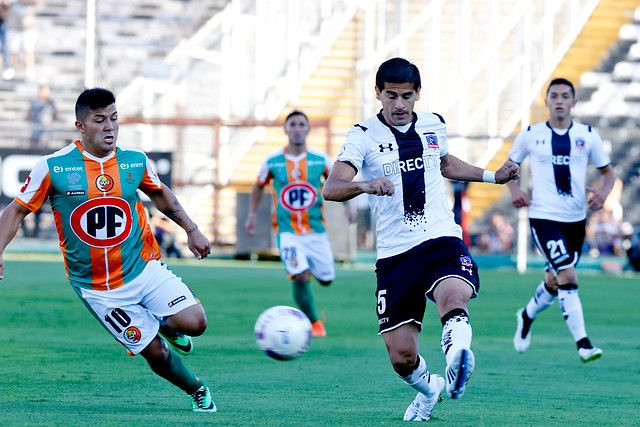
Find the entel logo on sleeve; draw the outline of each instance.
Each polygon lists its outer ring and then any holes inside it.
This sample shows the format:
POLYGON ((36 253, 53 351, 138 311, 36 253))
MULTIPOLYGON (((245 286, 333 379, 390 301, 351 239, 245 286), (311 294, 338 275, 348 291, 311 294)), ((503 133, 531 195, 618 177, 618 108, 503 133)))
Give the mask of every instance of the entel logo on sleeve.
POLYGON ((85 243, 93 247, 102 248, 109 248, 120 244, 126 240, 130 234, 132 229, 132 216, 129 204, 124 200, 120 198, 110 197, 99 197, 88 200, 75 208, 70 217, 70 224, 71 228, 78 238, 85 243))
POLYGON ((280 201, 283 207, 291 212, 298 213, 306 211, 316 203, 318 195, 316 189, 311 185, 305 182, 295 182, 289 184, 283 188, 280 194, 280 201))

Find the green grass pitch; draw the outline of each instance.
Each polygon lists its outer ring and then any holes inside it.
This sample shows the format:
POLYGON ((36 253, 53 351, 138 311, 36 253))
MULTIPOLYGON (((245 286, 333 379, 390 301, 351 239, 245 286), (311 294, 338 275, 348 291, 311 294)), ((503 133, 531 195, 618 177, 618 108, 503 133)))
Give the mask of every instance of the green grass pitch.
MULTIPOLYGON (((272 360, 258 350, 253 339, 253 324, 263 309, 280 304, 292 305, 291 288, 280 263, 207 260, 202 262, 169 260, 168 264, 197 294, 208 313, 209 327, 203 336, 194 339, 195 353, 184 358, 187 366, 210 386, 219 411, 215 414, 193 414, 186 394, 153 374, 141 356, 132 357, 96 322, 68 285, 60 257, 45 260, 9 253, 0 292, 0 425, 112 425, 347 426, 406 425, 401 416, 416 394, 392 372, 381 337, 377 336, 373 265, 339 266, 334 284, 327 288, 312 284, 318 310, 325 313, 328 338, 313 339, 309 352, 297 360, 286 362, 272 360)), ((602 359, 583 365, 556 304, 540 315, 534 326, 531 347, 526 354, 517 354, 512 347, 516 310, 527 302, 543 274, 537 270, 521 276, 512 271, 481 270, 481 295, 470 303, 476 369, 461 400, 446 399, 437 405, 429 424, 444 426, 530 425, 549 426, 589 425, 598 426, 640 425, 640 304, 638 276, 597 275, 580 271, 580 293, 591 340, 605 351, 602 359)), ((445 366, 440 346, 441 327, 434 305, 428 305, 420 349, 432 372, 443 374, 445 366)))

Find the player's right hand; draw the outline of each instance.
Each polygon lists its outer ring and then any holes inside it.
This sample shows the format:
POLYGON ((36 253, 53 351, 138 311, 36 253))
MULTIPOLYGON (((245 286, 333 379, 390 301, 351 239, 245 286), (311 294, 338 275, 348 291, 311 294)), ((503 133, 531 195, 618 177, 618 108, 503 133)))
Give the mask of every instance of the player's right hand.
POLYGON ((394 186, 388 178, 380 177, 373 180, 367 181, 363 183, 363 189, 365 193, 369 194, 373 194, 379 196, 392 196, 395 192, 394 186))
POLYGON ((211 246, 210 242, 198 228, 188 233, 187 245, 189 249, 194 255, 199 260, 207 257, 211 252, 211 246))
POLYGON ((249 215, 246 221, 245 222, 245 229, 248 236, 251 237, 255 236, 256 234, 257 219, 256 215, 249 215))
POLYGON ((517 208, 520 208, 531 205, 531 201, 528 195, 523 191, 518 188, 513 190, 512 191, 512 205, 517 208))
POLYGON ((518 164, 508 159, 496 172, 495 181, 499 184, 503 184, 509 181, 518 179, 520 175, 520 168, 518 164))

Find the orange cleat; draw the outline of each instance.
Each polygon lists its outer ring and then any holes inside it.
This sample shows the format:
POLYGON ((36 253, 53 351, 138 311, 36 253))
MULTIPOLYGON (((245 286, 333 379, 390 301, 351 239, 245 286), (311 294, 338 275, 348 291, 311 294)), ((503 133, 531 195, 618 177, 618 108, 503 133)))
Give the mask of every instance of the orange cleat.
POLYGON ((312 336, 315 337, 326 337, 326 330, 323 324, 320 320, 318 320, 313 323, 312 324, 312 336))

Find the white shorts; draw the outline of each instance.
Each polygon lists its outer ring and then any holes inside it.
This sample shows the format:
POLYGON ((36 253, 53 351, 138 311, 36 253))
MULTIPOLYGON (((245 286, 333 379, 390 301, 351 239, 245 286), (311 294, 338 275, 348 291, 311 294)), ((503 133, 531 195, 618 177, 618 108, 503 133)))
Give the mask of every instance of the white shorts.
POLYGON ((188 307, 199 303, 190 289, 183 281, 158 260, 151 260, 139 276, 130 282, 114 290, 100 291, 81 288, 74 288, 92 313, 109 332, 121 343, 134 354, 138 354, 154 339, 158 332, 159 324, 158 318, 173 315, 188 307))
POLYGON ((302 235, 298 235, 294 233, 285 232, 279 234, 279 242, 280 256, 283 263, 288 274, 292 276, 303 272, 307 270, 317 279, 323 281, 332 281, 335 277, 334 257, 327 233, 311 233, 302 235))
POLYGON ((10 48, 11 53, 16 54, 20 53, 24 51, 30 52, 34 52, 36 43, 36 39, 37 35, 35 30, 18 31, 12 30, 8 30, 7 35, 8 45, 10 48))

